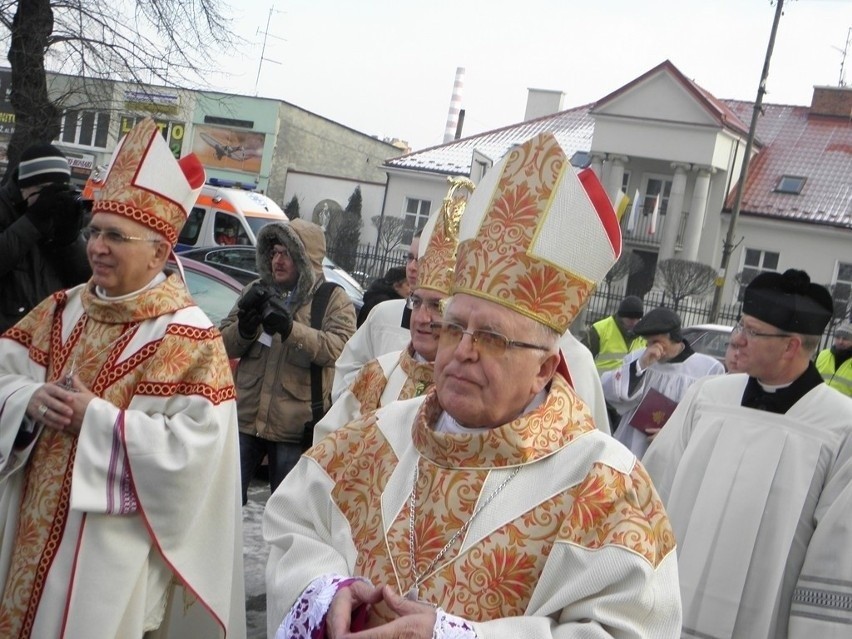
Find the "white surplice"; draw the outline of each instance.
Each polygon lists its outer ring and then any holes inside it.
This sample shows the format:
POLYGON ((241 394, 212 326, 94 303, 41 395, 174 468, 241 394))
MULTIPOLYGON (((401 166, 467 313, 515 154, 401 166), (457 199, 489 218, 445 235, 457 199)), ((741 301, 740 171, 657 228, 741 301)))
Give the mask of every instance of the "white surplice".
POLYGON ((675 402, 679 402, 691 385, 701 378, 712 375, 720 375, 724 373, 724 366, 714 358, 695 352, 683 361, 669 362, 657 362, 645 369, 634 389, 630 393, 630 369, 632 362, 637 362, 646 349, 642 348, 627 355, 619 368, 604 373, 601 377, 605 398, 622 416, 613 435, 641 459, 648 447, 648 437, 641 431, 630 425, 630 421, 649 389, 653 388, 675 402))
POLYGON ((808 392, 784 415, 739 406, 748 377, 742 374, 705 379, 693 385, 643 459, 673 523, 678 544, 680 579, 684 612, 684 637, 761 639, 765 638, 836 639, 852 637, 852 405, 852 400, 822 384, 808 392))

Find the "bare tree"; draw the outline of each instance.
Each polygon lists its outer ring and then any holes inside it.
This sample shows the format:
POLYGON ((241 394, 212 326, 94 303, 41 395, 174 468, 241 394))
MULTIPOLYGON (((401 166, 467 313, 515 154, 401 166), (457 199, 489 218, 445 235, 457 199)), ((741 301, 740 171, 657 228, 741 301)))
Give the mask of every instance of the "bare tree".
POLYGON ((632 250, 625 250, 613 266, 607 273, 604 278, 607 292, 609 291, 611 284, 641 270, 644 263, 643 259, 632 250))
POLYGON ((48 142, 58 137, 62 105, 51 102, 47 91, 46 68, 80 78, 81 85, 90 80, 96 85, 103 80, 119 80, 138 84, 141 92, 145 83, 168 85, 187 84, 215 71, 215 54, 233 46, 235 37, 229 27, 229 19, 223 13, 221 0, 142 0, 132 3, 122 0, 19 0, 0 3, 0 24, 6 33, 0 33, 0 40, 9 42, 8 58, 11 66, 11 102, 17 122, 7 152, 10 168, 16 166, 24 146, 37 142, 48 142))
POLYGON ((372 223, 378 230, 377 244, 385 257, 402 243, 405 231, 404 219, 390 216, 385 216, 383 220, 381 216, 374 216, 370 218, 372 223))
POLYGON ((680 303, 684 298, 694 296, 698 297, 705 296, 714 290, 716 271, 710 266, 702 263, 672 258, 664 260, 657 265, 657 284, 673 298, 673 310, 677 311, 680 303))

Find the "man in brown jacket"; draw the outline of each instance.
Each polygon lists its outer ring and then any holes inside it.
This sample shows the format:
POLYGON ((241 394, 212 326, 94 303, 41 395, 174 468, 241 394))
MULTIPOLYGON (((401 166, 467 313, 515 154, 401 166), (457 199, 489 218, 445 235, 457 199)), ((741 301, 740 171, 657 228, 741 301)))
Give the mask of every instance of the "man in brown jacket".
POLYGON ((325 236, 320 226, 298 218, 289 223, 269 223, 258 233, 257 260, 259 279, 246 286, 236 304, 220 326, 229 358, 239 358, 236 378, 243 505, 247 500, 247 491, 250 480, 264 456, 268 456, 270 489, 272 493, 301 456, 304 425, 312 419, 310 367, 312 363, 323 367, 323 392, 325 408, 329 407, 334 365, 346 342, 355 330, 355 311, 350 299, 341 287, 333 288, 319 330, 311 327, 311 304, 315 293, 323 281, 322 260, 326 252, 325 236))

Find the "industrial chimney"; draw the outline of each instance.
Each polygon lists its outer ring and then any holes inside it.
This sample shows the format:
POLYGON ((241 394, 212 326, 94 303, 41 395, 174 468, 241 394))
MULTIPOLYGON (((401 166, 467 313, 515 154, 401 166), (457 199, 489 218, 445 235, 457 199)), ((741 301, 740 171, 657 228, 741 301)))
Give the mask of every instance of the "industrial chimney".
POLYGON ((465 67, 457 67, 452 96, 449 108, 448 115, 443 142, 446 143, 456 139, 460 134, 460 129, 457 136, 457 130, 459 123, 459 115, 461 108, 462 91, 464 83, 465 67))

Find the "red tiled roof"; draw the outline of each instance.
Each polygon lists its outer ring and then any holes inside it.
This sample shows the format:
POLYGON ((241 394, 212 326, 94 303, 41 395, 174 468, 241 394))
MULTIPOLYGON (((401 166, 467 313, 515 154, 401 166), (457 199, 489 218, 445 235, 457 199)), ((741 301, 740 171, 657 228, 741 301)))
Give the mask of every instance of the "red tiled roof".
MULTIPOLYGON (((852 120, 837 117, 809 116, 809 107, 777 105, 764 105, 764 112, 758 119, 756 136, 764 146, 751 164, 741 205, 741 214, 785 219, 817 224, 852 228, 852 120), (806 178, 801 194, 776 193, 775 189, 780 178, 786 175, 806 178)), ((735 113, 751 118, 753 104, 748 101, 725 101, 735 113)), ((736 185, 732 185, 724 210, 732 210, 736 185)))

